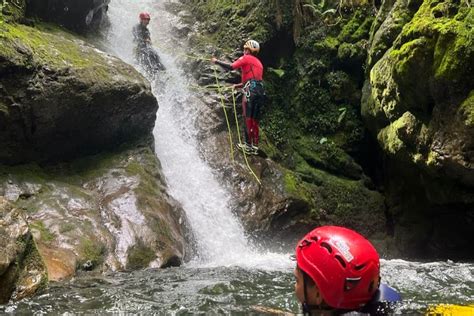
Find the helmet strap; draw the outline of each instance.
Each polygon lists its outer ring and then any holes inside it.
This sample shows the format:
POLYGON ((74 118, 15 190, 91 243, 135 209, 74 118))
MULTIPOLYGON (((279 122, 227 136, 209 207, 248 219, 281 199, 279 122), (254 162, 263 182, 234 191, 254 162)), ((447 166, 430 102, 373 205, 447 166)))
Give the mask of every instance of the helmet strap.
POLYGON ((310 307, 307 303, 307 283, 306 281, 307 277, 305 272, 301 270, 302 271, 303 279, 304 300, 304 301, 302 304, 302 309, 303 315, 310 315, 311 311, 310 307))
POLYGON ((303 275, 303 285, 304 301, 302 304, 302 309, 303 315, 311 315, 311 311, 314 310, 319 310, 323 309, 322 306, 318 305, 309 305, 307 302, 308 295, 307 294, 307 278, 309 278, 309 277, 305 272, 301 270, 301 271, 303 275))

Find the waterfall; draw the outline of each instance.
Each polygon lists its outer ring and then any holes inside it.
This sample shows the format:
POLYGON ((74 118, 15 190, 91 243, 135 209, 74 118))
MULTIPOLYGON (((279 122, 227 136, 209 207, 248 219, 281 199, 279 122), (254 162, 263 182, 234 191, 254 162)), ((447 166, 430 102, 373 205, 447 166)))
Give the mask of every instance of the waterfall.
POLYGON ((111 48, 118 56, 127 62, 133 64, 131 29, 138 21, 138 16, 141 11, 151 12, 150 30, 153 41, 167 70, 159 75, 152 82, 152 88, 160 106, 154 131, 156 153, 161 163, 167 182, 169 193, 182 204, 191 226, 197 247, 197 256, 189 264, 195 266, 242 266, 274 269, 280 267, 288 268, 289 261, 286 255, 269 253, 257 254, 247 240, 242 226, 229 207, 230 194, 217 180, 213 171, 200 155, 195 120, 201 106, 205 106, 194 94, 190 86, 194 83, 179 67, 181 61, 185 60, 186 46, 171 35, 171 28, 180 24, 179 18, 165 11, 163 3, 150 0, 135 1, 113 0, 110 5, 109 14, 111 21, 111 31, 109 37, 111 48))

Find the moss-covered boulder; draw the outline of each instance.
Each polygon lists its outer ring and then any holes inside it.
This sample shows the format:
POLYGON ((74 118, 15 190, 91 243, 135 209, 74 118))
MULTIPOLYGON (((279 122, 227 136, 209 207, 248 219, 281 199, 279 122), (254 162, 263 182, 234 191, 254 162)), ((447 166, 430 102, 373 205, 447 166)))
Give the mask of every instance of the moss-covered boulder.
POLYGON ((11 164, 33 161, 46 162, 68 159, 114 147, 121 143, 148 136, 154 125, 157 108, 157 104, 149 85, 141 75, 130 66, 119 60, 100 51, 68 33, 51 25, 39 24, 35 28, 19 24, 1 23, 0 28, 0 127, 0 162, 11 164))
POLYGON ((5 303, 11 298, 16 299, 20 299, 34 294, 46 286, 48 278, 46 268, 36 246, 22 210, 14 207, 5 199, 0 196, 0 297, 0 304, 5 303))
MULTIPOLYGON (((474 237, 472 229, 472 218, 474 207, 474 169, 473 165, 474 131, 472 120, 474 105, 474 39, 473 35, 474 9, 466 2, 430 0, 422 3, 412 17, 408 14, 402 15, 408 23, 398 26, 394 43, 384 42, 388 49, 380 56, 374 53, 363 100, 362 113, 367 125, 376 137, 387 158, 386 185, 389 208, 399 229, 395 233, 403 248, 423 254, 473 257, 468 241, 474 237), (454 226, 456 233, 452 233, 454 226)), ((373 47, 382 45, 381 36, 373 36, 373 47)), ((408 6, 404 1, 396 1, 392 9, 408 6)))
POLYGON ((15 22, 23 19, 25 15, 26 9, 26 0, 22 0, 8 1, 2 0, 0 3, 0 23, 1 25, 4 21, 9 22, 15 22))
POLYGON ((29 225, 40 251, 44 258, 51 280, 59 280, 71 277, 79 270, 93 270, 100 271, 172 266, 181 264, 184 256, 184 227, 186 220, 181 208, 166 192, 165 184, 161 174, 158 160, 150 148, 138 146, 137 148, 123 148, 117 151, 80 159, 73 162, 42 168, 35 165, 23 165, 12 167, 0 166, 0 194, 25 211, 29 218, 29 225))
POLYGON ((423 1, 419 0, 406 0, 400 1, 390 0, 383 1, 371 28, 370 45, 368 53, 368 60, 367 62, 369 69, 379 60, 392 45, 392 44, 402 30, 403 26, 411 20, 415 12, 416 12, 423 1))

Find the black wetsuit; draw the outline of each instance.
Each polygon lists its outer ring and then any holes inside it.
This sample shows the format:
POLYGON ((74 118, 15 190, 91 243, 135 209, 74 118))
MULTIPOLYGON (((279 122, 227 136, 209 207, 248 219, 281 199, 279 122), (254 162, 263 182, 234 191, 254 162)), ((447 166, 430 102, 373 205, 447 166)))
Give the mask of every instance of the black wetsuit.
POLYGON ((151 39, 150 32, 147 27, 141 23, 140 23, 136 25, 135 25, 132 32, 134 37, 134 41, 137 45, 137 48, 142 48, 146 47, 150 42, 151 44, 151 39))
POLYGON ((164 70, 165 68, 162 64, 158 54, 151 44, 151 39, 150 32, 147 27, 141 23, 139 23, 133 27, 132 34, 133 32, 133 40, 136 45, 135 54, 136 59, 138 63, 144 67, 146 71, 152 74, 159 70, 164 70))
POLYGON ((357 310, 343 310, 339 309, 323 310, 311 309, 311 311, 303 314, 308 315, 320 315, 329 316, 327 315, 336 316, 342 315, 347 316, 359 316, 363 315, 378 316, 383 316, 392 315, 394 311, 393 312, 394 305, 401 301, 401 296, 397 291, 385 284, 381 284, 379 288, 373 297, 371 301, 361 308, 357 310))

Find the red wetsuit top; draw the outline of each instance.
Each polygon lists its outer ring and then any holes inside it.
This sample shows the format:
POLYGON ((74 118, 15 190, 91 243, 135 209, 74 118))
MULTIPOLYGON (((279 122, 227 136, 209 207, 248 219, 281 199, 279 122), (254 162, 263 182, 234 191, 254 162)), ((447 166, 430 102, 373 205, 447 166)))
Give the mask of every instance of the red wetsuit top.
POLYGON ((244 55, 231 64, 232 69, 236 69, 241 68, 241 73, 242 83, 244 83, 251 79, 259 80, 263 80, 263 66, 259 59, 251 54, 246 54, 248 55, 244 55))

